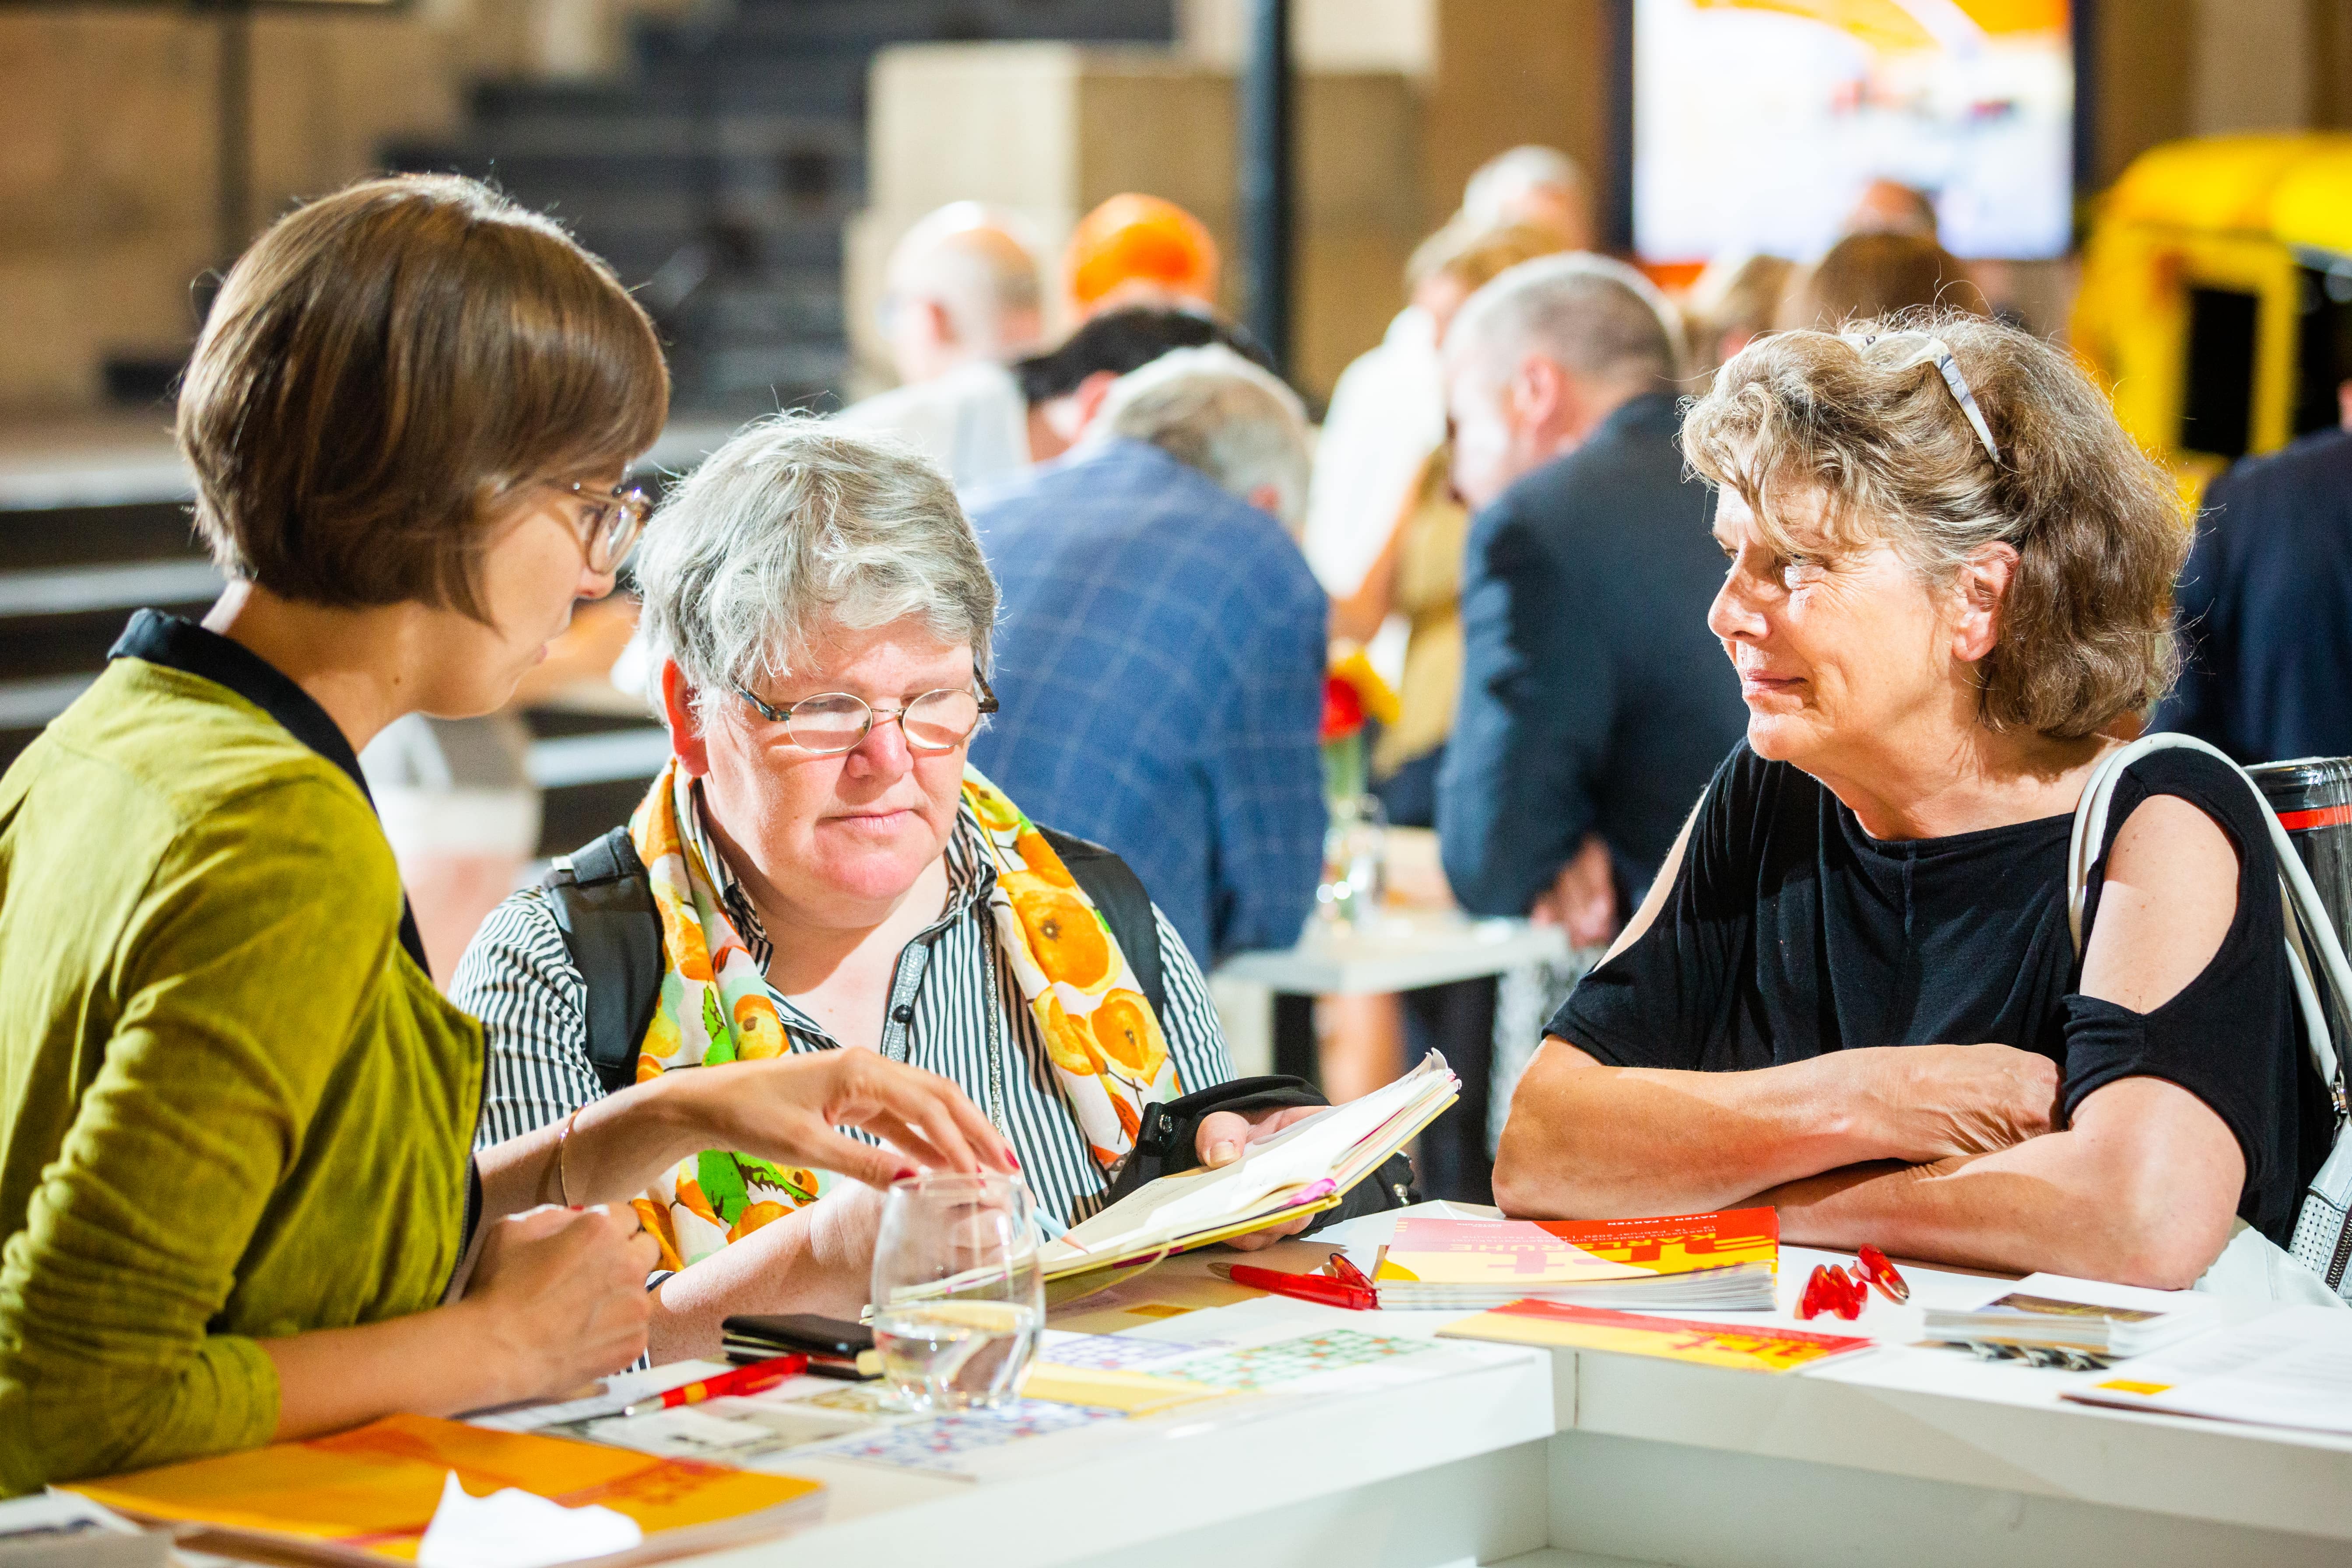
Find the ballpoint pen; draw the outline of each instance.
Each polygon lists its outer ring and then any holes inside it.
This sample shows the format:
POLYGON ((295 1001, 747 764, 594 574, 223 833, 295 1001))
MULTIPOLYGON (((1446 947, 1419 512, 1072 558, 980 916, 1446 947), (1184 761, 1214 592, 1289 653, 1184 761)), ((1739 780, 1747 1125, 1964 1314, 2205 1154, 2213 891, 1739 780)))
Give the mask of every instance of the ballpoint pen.
POLYGON ((629 1404, 621 1413, 625 1418, 719 1397, 742 1395, 761 1392, 805 1371, 809 1360, 805 1355, 793 1353, 742 1366, 727 1373, 690 1383, 629 1404))

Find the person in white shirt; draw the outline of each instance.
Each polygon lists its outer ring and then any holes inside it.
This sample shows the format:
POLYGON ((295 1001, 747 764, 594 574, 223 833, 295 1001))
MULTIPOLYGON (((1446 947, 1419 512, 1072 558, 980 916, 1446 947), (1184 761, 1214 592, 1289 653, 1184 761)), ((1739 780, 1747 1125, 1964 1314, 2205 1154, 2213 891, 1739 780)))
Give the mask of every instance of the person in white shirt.
MULTIPOLYGON (((1355 593, 1380 555, 1428 457, 1444 439, 1445 412, 1433 314, 1417 295, 1392 321, 1381 343, 1353 361, 1336 384, 1318 441, 1303 545, 1310 564, 1328 593, 1340 599, 1355 593)), ((1496 155, 1475 172, 1465 187, 1462 209, 1417 252, 1407 276, 1415 290, 1432 269, 1423 259, 1461 250, 1465 237, 1514 226, 1538 227, 1557 237, 1559 250, 1588 250, 1594 240, 1589 192, 1580 167, 1567 154, 1549 147, 1524 144, 1496 155)))
POLYGON ((849 427, 898 434, 940 464, 959 489, 1017 469, 1029 462, 1026 403, 1006 363, 1038 347, 1044 332, 1043 287, 1036 254, 1015 218, 973 202, 957 202, 927 215, 900 239, 889 258, 881 309, 884 330, 903 385, 854 404, 835 417, 849 427))

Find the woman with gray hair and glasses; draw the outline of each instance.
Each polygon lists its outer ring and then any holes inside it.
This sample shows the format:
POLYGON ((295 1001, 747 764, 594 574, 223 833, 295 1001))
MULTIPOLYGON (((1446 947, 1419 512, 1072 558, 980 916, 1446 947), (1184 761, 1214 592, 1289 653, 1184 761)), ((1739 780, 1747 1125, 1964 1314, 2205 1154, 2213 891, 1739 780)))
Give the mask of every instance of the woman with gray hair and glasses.
POLYGON ((2125 771, 2090 879, 2081 957, 2069 930, 2067 864, 2072 817, 2094 767, 2172 676, 2171 589, 2189 539, 2169 477, 2126 437, 2105 399, 2061 349, 1984 320, 1946 315, 1763 338, 1727 363, 1687 415, 1681 440, 1693 468, 1718 490, 1715 530, 1730 564, 1709 615, 1749 708, 1748 735, 1708 786, 1633 922, 1558 1014, 1514 1100, 1496 1173, 1498 1201, 1517 1215, 1631 1215, 1772 1204, 1786 1241, 2181 1288, 2211 1266, 2241 1219, 2283 1243, 2328 1126, 2315 1076, 2300 1071, 2272 847, 2258 801, 2225 762, 2187 750, 2157 751, 2125 771))
MULTIPOLYGON (((629 821, 494 911, 459 966, 452 998, 483 1020, 493 1057, 482 1140, 568 1121, 619 1084, 791 1053, 866 1049, 944 1077, 976 1102, 1008 1142, 1043 1211, 1066 1225, 1095 1212, 1152 1104, 1172 1105, 1233 1077, 1218 1020, 1195 963, 1121 863, 1097 847, 1042 829, 965 761, 969 739, 995 703, 984 675, 999 598, 974 534, 946 479, 908 447, 789 415, 749 426, 714 454, 664 502, 636 562, 674 753, 629 821)), ((877 1194, 829 1173, 713 1150, 682 1162, 635 1204, 663 1248, 650 1335, 655 1360, 715 1352, 726 1314, 803 1310, 852 1316, 866 1298, 877 1194)), ((1215 1164, 1307 1111, 1297 1108, 1201 1116, 1192 1154, 1215 1164)))

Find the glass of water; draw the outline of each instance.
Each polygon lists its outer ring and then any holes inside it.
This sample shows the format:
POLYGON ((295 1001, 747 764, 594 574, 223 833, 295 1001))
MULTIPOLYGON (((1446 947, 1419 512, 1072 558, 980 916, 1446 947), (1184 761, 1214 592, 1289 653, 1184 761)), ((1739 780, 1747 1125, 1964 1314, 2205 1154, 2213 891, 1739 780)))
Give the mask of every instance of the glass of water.
POLYGON ((886 1380, 902 1408, 936 1412, 998 1406, 1011 1401, 1035 1352, 1045 1312, 1032 1196, 1019 1178, 997 1173, 927 1173, 895 1183, 886 1197, 872 1272, 873 1330, 886 1380))

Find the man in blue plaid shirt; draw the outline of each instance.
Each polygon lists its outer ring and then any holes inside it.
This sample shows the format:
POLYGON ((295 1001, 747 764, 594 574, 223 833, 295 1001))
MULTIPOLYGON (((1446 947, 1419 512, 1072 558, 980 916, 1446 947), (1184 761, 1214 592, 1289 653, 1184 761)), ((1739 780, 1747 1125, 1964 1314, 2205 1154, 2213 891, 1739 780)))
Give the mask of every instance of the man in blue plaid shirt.
POLYGON ((1307 429, 1297 399, 1279 381, 1226 348, 1181 349, 1122 379, 1106 399, 1085 442, 1067 458, 971 497, 971 513, 1003 594, 992 679, 1002 709, 971 740, 971 761, 1036 819, 1107 845, 1126 859, 1203 967, 1237 950, 1291 945, 1314 903, 1326 820, 1318 741, 1328 605, 1285 524, 1301 515, 1308 462, 1307 429))

